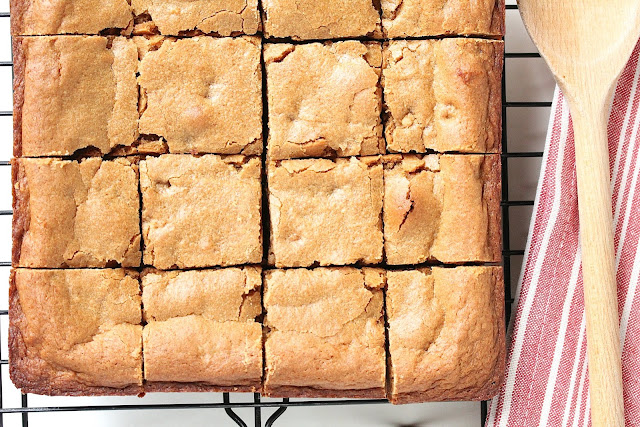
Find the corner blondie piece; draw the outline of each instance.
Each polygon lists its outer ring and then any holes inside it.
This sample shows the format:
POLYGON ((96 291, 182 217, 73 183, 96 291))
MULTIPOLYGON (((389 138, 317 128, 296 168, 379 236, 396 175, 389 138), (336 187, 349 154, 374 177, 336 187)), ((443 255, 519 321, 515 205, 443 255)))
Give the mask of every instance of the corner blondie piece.
POLYGON ((385 397, 385 341, 383 307, 384 271, 370 268, 358 269, 345 267, 339 268, 296 269, 267 271, 265 277, 264 303, 266 311, 265 325, 268 329, 265 345, 265 376, 264 395, 275 397, 378 398, 385 397))
POLYGON ((12 160, 13 196, 13 251, 12 262, 14 267, 51 268, 82 267, 138 267, 141 261, 138 177, 138 167, 134 159, 122 158, 106 161, 99 158, 90 158, 80 162, 54 159, 23 159, 12 160))
POLYGON ((148 158, 140 163, 142 200, 142 227, 144 243, 144 264, 161 269, 190 268, 247 264, 258 264, 262 261, 261 194, 261 159, 238 156, 221 157, 216 155, 194 156, 169 154, 154 158, 148 158))
POLYGON ((261 390, 262 363, 262 326, 255 319, 262 314, 261 297, 261 272, 259 268, 247 267, 213 270, 157 272, 149 271, 142 278, 142 299, 146 324, 143 331, 145 391, 155 392, 180 391, 242 391, 255 392, 261 390))
POLYGON ((49 37, 16 37, 13 42, 14 72, 14 156, 57 156, 72 155, 80 150, 88 150, 93 154, 104 155, 117 148, 130 146, 137 140, 138 102, 138 90, 136 82, 137 52, 133 42, 124 38, 109 39, 104 37, 70 36, 49 37))
POLYGON ((387 397, 395 404, 431 401, 462 400, 488 400, 497 393, 502 382, 505 360, 504 305, 502 271, 501 267, 458 267, 454 268, 438 268, 407 271, 391 271, 387 273, 387 287, 386 310, 388 322, 389 350, 389 372, 390 380, 387 384, 387 397))
POLYGON ((383 81, 386 116, 386 137, 388 150, 392 152, 412 152, 423 153, 433 150, 440 152, 501 152, 501 84, 504 46, 502 41, 451 38, 439 40, 390 41, 384 48, 383 81))
POLYGON ((9 364, 11 379, 22 392, 49 395, 135 395, 142 392, 142 338, 140 290, 137 273, 120 269, 60 270, 40 270, 18 269, 12 271, 10 289, 9 364))
POLYGON ((133 16, 129 2, 125 0, 10 0, 11 22, 11 35, 45 35, 68 34, 98 34, 106 30, 111 33, 129 34, 133 26, 133 16))
POLYGON ((385 36, 389 38, 399 38, 429 36, 456 35, 471 35, 497 37, 504 35, 505 23, 505 0, 500 0, 385 0, 381 1, 382 9, 382 23, 385 36))
POLYGON ((258 9, 258 0, 165 0, 161 1, 147 0, 131 0, 130 2, 137 17, 135 34, 147 33, 159 33, 165 35, 189 35, 193 33, 215 34, 221 36, 234 36, 244 34, 254 34, 260 29, 260 19, 258 9))
POLYGON ((499 262, 501 258, 501 225, 500 204, 501 196, 500 173, 500 156, 496 155, 428 155, 423 157, 414 155, 390 155, 385 157, 384 237, 386 261, 391 265, 417 264, 429 261, 439 261, 445 263, 484 262, 499 262))
POLYGON ((227 38, 203 37, 177 39, 156 38, 149 40, 137 37, 136 42, 142 46, 143 57, 141 62, 139 79, 141 98, 140 133, 157 136, 166 143, 169 153, 258 154, 262 153, 262 82, 260 61, 261 41, 255 37, 227 38))
POLYGON ((375 1, 369 0, 263 0, 264 16, 264 29, 266 37, 287 38, 298 40, 346 38, 350 37, 381 36, 381 23, 380 14, 375 1))
POLYGON ((270 262, 279 267, 303 267, 315 265, 346 265, 358 263, 373 264, 382 262, 383 238, 382 230, 383 170, 379 157, 329 160, 323 159, 286 160, 269 164, 268 173, 269 201, 271 220, 271 245, 270 262))
POLYGON ((269 122, 268 154, 271 159, 284 159, 304 157, 340 157, 381 154, 385 151, 380 114, 381 108, 380 68, 382 62, 381 47, 380 43, 362 43, 357 40, 325 44, 316 43, 301 45, 279 44, 269 44, 265 46, 265 58, 267 75, 269 122))

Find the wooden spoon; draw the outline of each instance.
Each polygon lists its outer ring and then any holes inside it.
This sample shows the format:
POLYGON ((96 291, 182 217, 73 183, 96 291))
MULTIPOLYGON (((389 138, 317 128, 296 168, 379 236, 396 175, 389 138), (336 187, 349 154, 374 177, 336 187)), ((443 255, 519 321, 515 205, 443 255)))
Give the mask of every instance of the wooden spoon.
POLYGON ((617 80, 640 36, 640 0, 518 0, 519 8, 528 31, 552 71, 570 106, 574 127, 583 273, 587 328, 591 413, 593 426, 624 426, 624 416, 619 323, 614 253, 607 125, 610 107, 617 80))

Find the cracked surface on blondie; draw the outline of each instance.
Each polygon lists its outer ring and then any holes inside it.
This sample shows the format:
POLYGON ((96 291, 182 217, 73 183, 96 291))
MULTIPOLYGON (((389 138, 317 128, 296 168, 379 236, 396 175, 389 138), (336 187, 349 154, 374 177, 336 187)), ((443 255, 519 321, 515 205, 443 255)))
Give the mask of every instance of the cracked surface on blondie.
POLYGON ((156 135, 165 141, 171 153, 261 154, 262 150, 262 83, 260 59, 261 53, 261 39, 254 37, 228 38, 218 39, 204 36, 184 39, 137 39, 142 55, 139 81, 142 100, 141 104, 140 133, 156 135), (154 44, 153 50, 144 49, 144 44, 154 44))
POLYGON ((270 260, 278 267, 292 267, 317 265, 346 265, 358 263, 373 264, 381 262, 383 242, 382 228, 383 172, 379 157, 329 160, 321 159, 286 160, 268 165, 269 202, 271 221, 271 237, 270 260))
POLYGON ((480 35, 497 37, 504 35, 505 4, 504 0, 381 0, 383 30, 386 37, 395 38, 448 35, 480 35))
POLYGON ((241 156, 227 156, 207 155, 200 157, 170 154, 144 160, 140 165, 143 208, 142 213, 142 228, 145 245, 144 252, 144 264, 162 269, 259 264, 262 260, 261 203, 261 159, 241 156))
POLYGON ((383 303, 384 271, 370 268, 359 269, 345 267, 333 268, 274 270, 266 272, 265 281, 264 303, 266 311, 265 325, 269 328, 265 344, 265 394, 273 396, 295 396, 304 390, 305 396, 345 397, 355 395, 384 396, 385 366, 383 303))
POLYGON ((73 155, 76 151, 89 148, 97 149, 105 155, 118 146, 129 147, 137 139, 138 101, 138 91, 136 83, 137 54, 134 42, 120 37, 111 40, 104 37, 74 36, 54 37, 21 37, 14 40, 14 58, 16 65, 17 82, 14 96, 16 120, 14 155, 19 156, 46 156, 73 155))
POLYGON ((236 391, 256 391, 261 389, 262 361, 262 326, 255 319, 262 314, 261 297, 261 269, 253 267, 211 270, 162 272, 150 270, 142 276, 142 299, 146 324, 143 331, 146 387, 149 391, 189 391, 189 382, 209 387, 209 391, 222 390, 226 387, 234 387, 236 391))
POLYGON ((326 39, 365 36, 381 36, 380 14, 375 0, 263 0, 264 16, 264 29, 266 37, 285 38, 291 38, 295 40, 326 39))
POLYGON ((72 394, 91 395, 95 394, 134 395, 142 392, 142 337, 140 289, 136 273, 120 269, 108 270, 40 270, 18 269, 12 272, 10 294, 10 370, 12 381, 25 392, 51 395, 72 394))
POLYGON ((456 267, 387 272, 386 310, 389 328, 390 376, 391 381, 388 385, 388 398, 394 403, 405 403, 450 400, 485 400, 495 394, 500 386, 504 368, 505 348, 502 271, 500 267, 456 267))
MULTIPOLYGON (((260 27, 260 19, 258 9, 258 0, 131 0, 131 4, 136 15, 148 14, 160 33, 164 35, 178 35, 195 30, 204 33, 212 33, 222 36, 227 36, 243 34, 256 34, 260 27)), ((142 31, 136 28, 136 32, 142 31)))
POLYGON ((383 80, 386 117, 385 133, 388 149, 392 152, 413 152, 422 153, 432 150, 440 152, 499 152, 501 140, 501 85, 503 42, 475 39, 451 39, 437 40, 390 41, 384 50, 383 80))
POLYGON ((382 58, 380 43, 363 43, 356 41, 347 41, 327 44, 316 43, 303 45, 269 44, 265 45, 265 59, 267 75, 269 122, 268 155, 273 159, 308 157, 346 156, 379 154, 384 152, 384 144, 380 114, 382 98, 379 81, 382 58))
POLYGON ((437 261, 445 263, 483 262, 499 262, 501 258, 500 209, 500 160, 498 155, 432 155, 424 156, 408 155, 404 156, 392 155, 385 158, 384 235, 385 239, 385 256, 390 265, 417 264, 429 261, 437 261))
POLYGON ((14 186, 14 205, 13 228, 14 239, 13 266, 45 268, 78 267, 107 267, 117 265, 128 267, 138 267, 141 261, 139 214, 138 167, 129 157, 106 161, 99 158, 90 158, 80 162, 51 159, 14 159, 13 164, 14 186))

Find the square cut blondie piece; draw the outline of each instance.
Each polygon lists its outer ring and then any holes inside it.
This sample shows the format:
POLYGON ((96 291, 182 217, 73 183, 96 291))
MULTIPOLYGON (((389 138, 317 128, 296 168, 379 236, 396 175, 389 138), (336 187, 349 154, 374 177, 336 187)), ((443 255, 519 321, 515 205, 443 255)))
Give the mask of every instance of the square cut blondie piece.
POLYGON ((344 267, 332 268, 273 270, 265 273, 264 305, 266 310, 265 326, 268 330, 265 343, 265 370, 264 395, 275 397, 380 398, 385 397, 385 340, 383 306, 384 270, 368 268, 359 269, 344 267))
POLYGON ((144 264, 164 270, 248 264, 259 264, 262 260, 261 204, 262 200, 261 177, 261 159, 241 156, 228 156, 206 155, 201 157, 168 154, 157 157, 148 158, 140 163, 142 200, 142 227, 144 243, 144 264))
POLYGON ((328 39, 371 36, 381 37, 381 21, 379 7, 374 0, 263 0, 264 15, 263 20, 266 37, 285 38, 291 38, 295 40, 328 39))
POLYGON ((500 156, 496 155, 429 155, 425 156, 409 155, 390 155, 385 157, 384 237, 386 261, 391 265, 416 264, 431 261, 447 263, 482 262, 501 262, 501 224, 500 203, 501 197, 500 156))
POLYGON ((135 158, 120 158, 113 160, 91 158, 81 161, 60 160, 51 158, 35 159, 22 158, 12 160, 13 196, 13 251, 12 262, 14 267, 51 268, 82 267, 137 267, 141 264, 138 168, 135 158))
POLYGON ((129 2, 125 0, 10 0, 11 22, 11 29, 12 35, 45 35, 68 34, 98 34, 102 32, 125 34, 130 33, 133 26, 133 16, 129 2))
POLYGON ((472 35, 498 37, 504 35, 505 25, 505 0, 382 0, 382 22, 384 35, 389 38, 399 38, 429 36, 456 35, 472 35))
POLYGON ((502 41, 450 38, 439 40, 390 41, 384 48, 383 82, 386 117, 386 137, 388 150, 392 152, 412 152, 423 153, 433 150, 439 152, 501 152, 501 86, 504 45, 502 41))
POLYGON ((141 116, 139 126, 140 134, 157 136, 166 143, 169 153, 258 154, 262 153, 262 83, 260 59, 261 53, 261 41, 258 37, 216 38, 206 36, 182 39, 156 38, 135 38, 142 56, 139 79, 141 97, 140 106, 141 116))
POLYGON ((505 356, 504 309, 502 271, 501 267, 457 267, 425 269, 406 271, 388 271, 387 276, 386 312, 388 321, 389 363, 389 380, 387 384, 387 397, 396 404, 431 401, 460 400, 488 400, 498 392, 503 379, 505 356))
POLYGON ((149 271, 142 276, 142 299, 146 324, 143 331, 145 391, 233 391, 260 392, 262 372, 262 326, 255 319, 262 314, 261 291, 262 278, 260 269, 253 267, 213 270, 171 271, 167 272, 149 271))
POLYGON ((284 159, 304 157, 344 157, 358 155, 376 155, 384 152, 384 140, 382 136, 380 70, 382 59, 382 52, 380 43, 362 43, 357 40, 325 44, 317 43, 299 45, 281 44, 269 44, 265 46, 269 123, 268 154, 271 159, 284 159))
POLYGON ((286 160, 269 164, 268 171, 269 202, 271 225, 270 263, 278 267, 305 267, 315 265, 346 265, 359 263, 374 264, 382 261, 383 244, 382 223, 383 188, 383 170, 379 157, 354 158, 347 159, 316 159, 286 160))
POLYGON ((165 0, 161 1, 149 0, 129 0, 137 17, 136 21, 135 34, 191 35, 196 34, 212 34, 222 36, 235 36, 243 34, 255 34, 260 28, 260 18, 258 10, 258 0, 165 0))
POLYGON ((142 392, 142 338, 140 289, 137 273, 121 269, 99 269, 45 270, 17 269, 11 272, 10 286, 9 367, 12 381, 22 392, 49 395, 135 395, 142 392))
POLYGON ((14 156, 49 156, 72 155, 81 149, 93 154, 106 154, 118 148, 131 146, 137 140, 138 102, 138 90, 136 82, 137 52, 135 45, 131 40, 119 37, 112 39, 94 36, 56 36, 52 37, 17 37, 13 39, 14 78, 14 156))

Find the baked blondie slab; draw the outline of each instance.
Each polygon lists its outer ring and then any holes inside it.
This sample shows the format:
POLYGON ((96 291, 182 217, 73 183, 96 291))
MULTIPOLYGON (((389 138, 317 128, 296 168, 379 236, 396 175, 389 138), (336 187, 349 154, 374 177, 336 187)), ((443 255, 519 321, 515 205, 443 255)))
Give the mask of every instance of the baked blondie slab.
POLYGON ((447 268, 435 268, 403 271, 388 271, 387 277, 386 310, 388 325, 389 358, 387 396, 394 404, 404 403, 452 400, 487 400, 497 393, 502 382, 505 360, 504 287, 502 267, 467 267, 447 268))
POLYGON ((384 272, 378 269, 362 268, 331 268, 275 270, 265 272, 264 306, 266 311, 265 326, 268 330, 265 343, 265 365, 264 394, 273 397, 335 397, 380 398, 385 396, 385 343, 383 303, 384 272))
POLYGON ((121 269, 47 270, 14 269, 11 274, 10 285, 9 368, 12 381, 22 392, 50 395, 134 395, 142 393, 142 339, 140 286, 136 272, 121 269))
POLYGON ((267 37, 282 38, 290 38, 296 40, 349 38, 347 37, 381 37, 381 21, 378 2, 370 0, 262 0, 263 10, 264 32, 267 37))
POLYGON ((383 82, 386 117, 385 133, 388 151, 405 153, 410 152, 500 152, 502 124, 501 115, 501 87, 504 45, 502 41, 460 38, 447 38, 439 40, 397 40, 388 42, 384 48, 383 82))
POLYGON ((262 263, 262 240, 261 209, 262 197, 261 174, 261 159, 255 157, 206 155, 199 157, 188 155, 169 154, 156 157, 150 157, 140 162, 140 184, 142 195, 142 228, 144 245, 143 264, 165 270, 262 263))
POLYGON ((258 11, 258 0, 164 0, 160 2, 149 0, 11 0, 10 5, 12 20, 12 35, 107 34, 157 34, 172 35, 213 34, 221 36, 234 36, 242 34, 254 34, 260 29, 260 19, 258 11))
POLYGON ((113 160, 94 158, 76 161, 47 158, 35 159, 23 158, 12 160, 13 190, 13 248, 12 263, 14 267, 51 268, 82 267, 139 267, 141 262, 141 242, 138 182, 138 167, 136 158, 120 158, 113 160))
POLYGON ((136 82, 137 52, 132 40, 120 37, 112 38, 93 36, 55 36, 51 37, 17 37, 13 39, 14 79, 14 156, 65 156, 88 150, 103 155, 120 148, 130 147, 137 140, 138 102, 138 90, 136 82))
POLYGON ((389 38, 397 38, 452 35, 500 37, 504 35, 505 26, 505 0, 382 0, 382 23, 385 36, 389 38))
POLYGON ((261 40, 256 37, 220 38, 203 36, 179 39, 156 37, 148 38, 134 37, 141 56, 138 82, 140 86, 140 112, 139 131, 142 136, 151 135, 167 146, 160 150, 173 153, 202 153, 255 155, 262 153, 262 99, 261 40))
POLYGON ((315 265, 379 264, 382 260, 383 250, 382 215, 383 197, 383 167, 380 156, 344 159, 307 159, 272 162, 268 164, 268 185, 271 231, 270 264, 280 267, 305 267, 315 265))
POLYGON ((255 320, 262 314, 261 297, 262 278, 260 268, 252 267, 212 270, 184 271, 144 271, 142 278, 142 300, 146 324, 143 331, 145 391, 153 392, 182 391, 240 391, 255 392, 261 390, 262 365, 262 325, 255 320))
POLYGON ((272 159, 284 159, 306 157, 341 157, 359 155, 372 155, 384 153, 384 143, 381 116, 382 91, 380 85, 380 76, 382 61, 381 43, 352 41, 332 43, 290 44, 266 44, 264 56, 266 66, 269 121, 268 156, 272 159))
POLYGON ((385 155, 384 237, 386 262, 391 265, 408 265, 434 261, 449 264, 471 262, 500 262, 502 245, 501 224, 501 163, 500 154, 490 155, 385 155))

